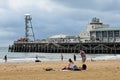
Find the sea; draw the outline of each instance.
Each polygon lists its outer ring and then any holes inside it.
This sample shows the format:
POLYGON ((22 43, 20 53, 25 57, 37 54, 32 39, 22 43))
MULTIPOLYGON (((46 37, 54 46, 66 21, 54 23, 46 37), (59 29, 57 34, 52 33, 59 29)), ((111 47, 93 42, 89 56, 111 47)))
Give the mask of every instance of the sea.
MULTIPOLYGON (((1 63, 5 62, 3 58, 4 58, 4 57, 6 54, 8 59, 7 62, 34 62, 36 60, 36 56, 37 56, 39 60, 44 61, 61 61, 61 54, 63 55, 63 60, 66 61, 70 58, 73 59, 74 54, 76 55, 76 60, 82 61, 81 60, 81 56, 78 54, 74 53, 42 53, 30 52, 26 53, 28 52, 8 52, 8 47, 0 47, 0 63, 1 63)), ((92 60, 90 59, 97 60, 108 60, 119 59, 120 61, 120 54, 87 54, 86 52, 87 58, 87 60, 92 60)))

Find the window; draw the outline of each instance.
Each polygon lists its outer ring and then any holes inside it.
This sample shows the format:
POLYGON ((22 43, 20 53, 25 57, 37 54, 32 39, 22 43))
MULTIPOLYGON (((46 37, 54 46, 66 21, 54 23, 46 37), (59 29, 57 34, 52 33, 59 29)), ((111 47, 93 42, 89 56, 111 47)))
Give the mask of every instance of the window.
POLYGON ((114 31, 114 35, 115 37, 119 37, 119 31, 114 31))
POLYGON ((101 32, 99 31, 96 32, 96 37, 101 37, 101 32))
POLYGON ((107 31, 103 31, 102 33, 103 37, 107 37, 107 31))
POLYGON ((109 31, 108 33, 109 37, 113 37, 113 31, 109 31))

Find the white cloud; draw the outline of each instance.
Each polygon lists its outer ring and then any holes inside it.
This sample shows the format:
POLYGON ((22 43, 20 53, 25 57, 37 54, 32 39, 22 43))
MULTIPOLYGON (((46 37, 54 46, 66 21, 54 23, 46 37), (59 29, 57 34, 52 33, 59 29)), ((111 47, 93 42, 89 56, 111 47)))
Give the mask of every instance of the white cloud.
POLYGON ((49 12, 53 11, 54 5, 51 1, 52 0, 8 0, 8 4, 10 9, 15 10, 13 11, 21 12, 21 10, 23 10, 36 9, 34 10, 39 9, 41 11, 45 11, 49 12))
POLYGON ((80 32, 81 30, 84 31, 87 24, 90 22, 91 18, 96 17, 100 18, 101 22, 106 23, 112 25, 116 25, 117 23, 118 27, 120 25, 119 20, 120 22, 120 10, 119 12, 120 6, 120 0, 0 0, 0 43, 1 41, 2 43, 1 38, 5 38, 4 41, 6 41, 5 39, 10 40, 12 41, 18 37, 22 37, 23 34, 24 36, 24 26, 25 28, 24 19, 24 14, 28 13, 32 15, 32 19, 34 31, 36 34, 34 35, 38 36, 37 39, 45 37, 44 38, 51 36, 49 35, 65 33, 68 34, 76 34, 80 32), (10 28, 12 29, 7 29, 10 28))
POLYGON ((15 34, 15 33, 9 30, 0 29, 0 37, 8 37, 16 35, 15 34))
POLYGON ((8 4, 9 8, 15 11, 21 11, 21 10, 26 8, 29 7, 30 4, 32 4, 31 1, 33 0, 27 1, 29 0, 8 0, 8 4))

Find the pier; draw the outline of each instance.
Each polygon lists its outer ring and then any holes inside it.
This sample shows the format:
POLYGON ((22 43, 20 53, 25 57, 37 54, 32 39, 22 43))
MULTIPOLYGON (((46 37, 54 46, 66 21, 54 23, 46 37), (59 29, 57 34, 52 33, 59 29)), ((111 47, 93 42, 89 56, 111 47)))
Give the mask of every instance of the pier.
POLYGON ((85 51, 86 53, 91 54, 120 54, 120 42, 111 42, 113 43, 109 42, 94 42, 78 43, 47 43, 31 42, 14 42, 14 44, 10 46, 9 47, 8 51, 11 52, 29 52, 44 53, 79 53, 80 48, 81 49, 85 51))
POLYGON ((9 47, 8 51, 11 52, 28 52, 45 53, 79 53, 80 48, 88 54, 120 54, 120 28, 110 28, 108 24, 102 24, 98 18, 94 18, 92 19, 90 24, 87 25, 87 31, 85 32, 81 32, 80 35, 76 36, 59 35, 55 35, 49 38, 43 40, 35 40, 35 37, 33 29, 31 19, 32 21, 31 15, 29 14, 25 14, 25 36, 26 37, 20 38, 17 40, 11 45, 9 47))

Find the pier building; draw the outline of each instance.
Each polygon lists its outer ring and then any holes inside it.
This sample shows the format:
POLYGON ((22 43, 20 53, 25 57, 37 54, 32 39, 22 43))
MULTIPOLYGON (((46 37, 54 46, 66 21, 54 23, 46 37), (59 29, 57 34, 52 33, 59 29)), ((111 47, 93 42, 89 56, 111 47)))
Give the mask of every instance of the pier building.
POLYGON ((95 17, 94 18, 93 17, 91 21, 87 26, 87 28, 85 32, 81 32, 80 34, 80 38, 82 42, 91 41, 91 37, 92 37, 90 32, 95 31, 93 30, 100 29, 109 28, 109 25, 107 24, 103 24, 103 23, 99 21, 101 20, 95 17))
POLYGON ((108 27, 110 28, 100 28, 94 29, 90 31, 90 40, 96 42, 120 42, 120 28, 118 27, 113 27, 115 28, 111 27, 113 28, 108 27))

